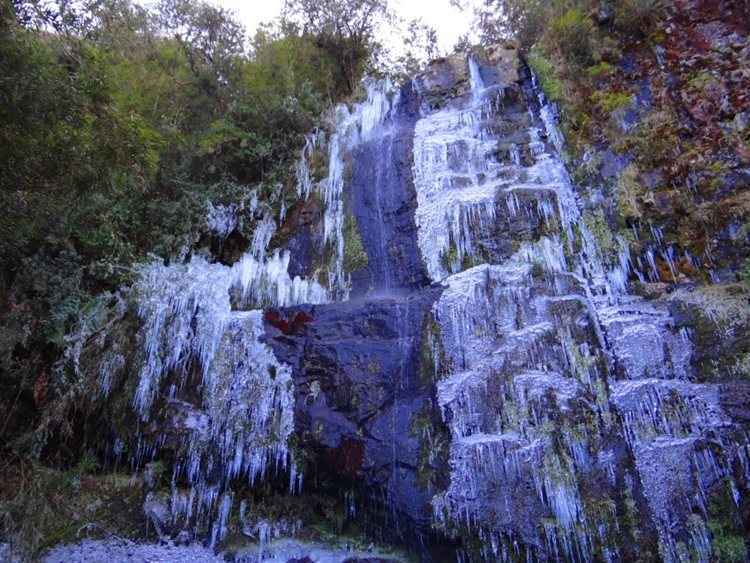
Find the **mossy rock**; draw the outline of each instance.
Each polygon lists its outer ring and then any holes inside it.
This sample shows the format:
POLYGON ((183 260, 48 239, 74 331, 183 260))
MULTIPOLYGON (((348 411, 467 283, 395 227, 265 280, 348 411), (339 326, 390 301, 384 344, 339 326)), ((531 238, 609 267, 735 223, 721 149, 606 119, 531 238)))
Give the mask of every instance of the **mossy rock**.
POLYGON ((101 538, 116 536, 133 540, 148 539, 148 527, 142 508, 144 491, 141 480, 125 474, 97 472, 97 464, 84 461, 94 459, 84 456, 81 463, 65 472, 22 460, 5 468, 0 489, 0 513, 4 516, 3 535, 10 540, 14 550, 33 560, 54 545, 76 542, 86 537, 101 538))

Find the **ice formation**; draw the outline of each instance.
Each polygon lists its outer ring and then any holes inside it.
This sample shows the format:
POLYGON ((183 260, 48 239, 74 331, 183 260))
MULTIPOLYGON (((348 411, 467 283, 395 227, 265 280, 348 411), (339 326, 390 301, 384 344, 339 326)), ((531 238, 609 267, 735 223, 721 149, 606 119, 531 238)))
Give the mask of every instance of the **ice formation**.
MULTIPOLYGON (((443 530, 480 535, 484 557, 490 560, 549 558, 569 561, 618 560, 623 556, 611 540, 619 523, 613 504, 604 512, 592 509, 591 491, 580 489, 597 466, 607 468, 608 481, 634 479, 616 460, 616 451, 603 445, 609 433, 623 434, 635 460, 635 471, 649 498, 649 508, 658 528, 661 555, 665 561, 685 561, 685 549, 707 563, 712 555, 704 497, 687 497, 679 510, 689 516, 678 525, 668 500, 702 488, 701 482, 731 478, 731 466, 746 454, 748 435, 731 431, 716 387, 690 383, 692 348, 689 335, 677 330, 668 310, 628 294, 627 280, 631 270, 642 279, 641 263, 632 264, 627 241, 616 236, 608 257, 583 216, 582 208, 561 158, 565 143, 556 123, 556 111, 537 88, 525 92, 529 113, 524 132, 514 131, 509 142, 494 131, 506 110, 503 87, 485 84, 477 60, 468 58, 471 92, 458 102, 422 116, 416 125, 413 170, 418 203, 419 245, 431 279, 446 286, 433 311, 441 336, 447 375, 438 382, 438 402, 451 434, 449 487, 432 498, 436 523, 443 530), (506 257, 488 257, 486 241, 496 239, 499 225, 512 225, 514 221, 544 227, 536 240, 522 240, 506 257), (718 456, 703 444, 706 435, 721 435, 725 453, 718 456)), ((668 265, 675 260, 669 247, 657 250, 668 265)), ((655 270, 653 254, 648 254, 650 272, 655 270)))
POLYGON ((354 105, 352 109, 343 104, 336 107, 333 113, 333 132, 327 142, 327 176, 318 182, 313 181, 309 162, 315 150, 322 150, 321 134, 317 133, 308 136, 296 166, 297 194, 306 199, 315 191, 324 203, 324 241, 333 245, 334 251, 334 258, 328 272, 329 285, 328 290, 336 300, 347 300, 350 289, 350 281, 343 270, 344 254, 344 207, 343 192, 345 187, 347 170, 345 155, 350 154, 355 147, 375 134, 385 123, 391 112, 398 102, 398 94, 388 80, 379 81, 372 80, 365 83, 367 98, 362 102, 354 105))

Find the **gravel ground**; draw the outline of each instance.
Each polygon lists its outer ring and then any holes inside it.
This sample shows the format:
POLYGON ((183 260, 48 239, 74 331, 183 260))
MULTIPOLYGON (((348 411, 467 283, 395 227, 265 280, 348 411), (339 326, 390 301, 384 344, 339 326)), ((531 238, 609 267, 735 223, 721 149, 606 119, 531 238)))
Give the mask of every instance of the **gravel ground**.
POLYGON ((235 561, 239 563, 255 563, 259 561, 266 563, 287 563, 291 562, 314 563, 400 563, 401 559, 394 558, 377 550, 363 551, 349 550, 339 547, 316 543, 303 542, 292 539, 279 539, 268 544, 262 551, 262 557, 258 557, 259 547, 255 546, 238 552, 235 556, 235 561))
POLYGON ((185 562, 208 563, 224 563, 224 558, 216 555, 213 551, 199 545, 183 546, 148 544, 140 544, 124 540, 86 540, 78 544, 59 546, 50 551, 43 559, 43 563, 118 563, 122 562, 133 563, 168 563, 185 562))
MULTIPOLYGON (((227 560, 220 554, 216 554, 211 550, 199 545, 183 546, 135 543, 130 541, 113 539, 109 540, 85 540, 80 543, 56 547, 43 558, 43 563, 177 563, 185 562, 206 563, 223 563, 227 560)), ((321 563, 370 562, 396 563, 402 559, 394 559, 376 550, 368 551, 354 551, 322 544, 304 542, 288 539, 282 539, 270 543, 263 548, 261 558, 258 546, 242 550, 234 555, 233 560, 242 563, 255 563, 259 561, 266 563, 286 563, 290 562, 321 563)))

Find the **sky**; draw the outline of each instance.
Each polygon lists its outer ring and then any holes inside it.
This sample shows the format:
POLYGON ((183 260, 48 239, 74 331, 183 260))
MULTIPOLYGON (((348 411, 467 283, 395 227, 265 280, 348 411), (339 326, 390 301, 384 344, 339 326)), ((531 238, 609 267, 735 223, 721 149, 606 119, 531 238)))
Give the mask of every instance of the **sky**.
MULTIPOLYGON (((450 52, 460 36, 470 29, 472 17, 470 10, 461 11, 450 5, 450 0, 390 0, 390 6, 399 16, 407 20, 418 17, 437 30, 440 50, 445 53, 450 52)), ((214 3, 234 11, 247 30, 249 36, 252 36, 259 23, 271 20, 278 16, 282 8, 283 0, 214 0, 214 3)))

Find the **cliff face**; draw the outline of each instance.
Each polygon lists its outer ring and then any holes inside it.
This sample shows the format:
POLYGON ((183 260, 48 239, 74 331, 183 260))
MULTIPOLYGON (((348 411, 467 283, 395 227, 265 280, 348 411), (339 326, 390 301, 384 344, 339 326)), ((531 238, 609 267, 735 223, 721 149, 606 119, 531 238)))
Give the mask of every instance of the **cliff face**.
MULTIPOLYGON (((253 206, 255 234, 247 251, 218 262, 197 255, 185 264, 145 266, 135 287, 69 355, 93 406, 108 413, 90 434, 114 463, 130 460, 142 479, 145 513, 163 537, 205 539, 210 545, 232 550, 240 538, 257 538, 262 552, 270 538, 289 535, 317 539, 321 521, 341 534, 356 532, 404 545, 422 560, 443 560, 704 561, 747 553, 742 530, 750 526, 750 384, 745 377, 748 289, 717 267, 713 277, 693 260, 693 277, 684 277, 681 254, 668 237, 681 214, 672 209, 624 226, 615 224, 610 207, 632 164, 604 143, 597 146, 601 167, 580 182, 556 113, 512 44, 437 61, 401 88, 370 82, 365 102, 336 109, 328 129, 309 136, 296 170, 298 199, 280 226, 253 206), (147 479, 157 463, 171 468, 172 479, 147 479), (611 170, 615 182, 595 184, 611 170)), ((655 87, 649 82, 631 112, 647 116, 655 87)), ((622 118, 623 136, 638 126, 627 112, 622 118)), ((231 240, 231 232, 217 228, 217 240, 231 240)), ((638 169, 637 179, 662 172, 638 169)), ((742 197, 738 184, 725 197, 742 197)))
MULTIPOLYGON (((561 50, 560 39, 545 38, 532 49, 528 59, 539 74, 544 91, 557 102, 562 130, 566 135, 565 160, 585 201, 584 220, 601 236, 602 248, 609 253, 609 232, 627 239, 634 271, 631 292, 665 299, 677 287, 679 318, 697 328, 695 341, 700 379, 707 381, 746 376, 747 315, 738 311, 732 329, 723 327, 728 339, 719 338, 701 309, 684 305, 685 290, 695 290, 691 300, 718 304, 741 303, 740 309, 747 310, 742 288, 747 285, 748 257, 748 145, 749 77, 748 23, 750 16, 746 3, 686 1, 661 3, 648 21, 643 18, 624 28, 617 4, 602 1, 590 13, 568 12, 568 20, 588 25, 587 39, 581 41, 589 58, 583 64, 561 50)), ((556 22, 558 32, 564 25, 556 22)))

